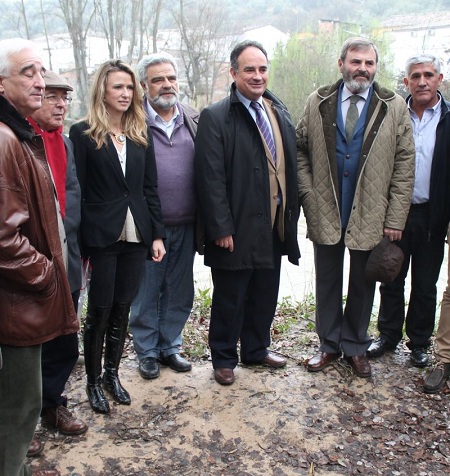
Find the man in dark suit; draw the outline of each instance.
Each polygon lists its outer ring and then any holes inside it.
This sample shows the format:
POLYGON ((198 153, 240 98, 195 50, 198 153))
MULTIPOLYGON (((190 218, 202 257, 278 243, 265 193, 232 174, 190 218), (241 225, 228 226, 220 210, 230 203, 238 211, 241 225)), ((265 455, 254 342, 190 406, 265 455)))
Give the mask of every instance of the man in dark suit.
POLYGON ((284 367, 286 360, 269 351, 271 323, 276 309, 279 285, 281 257, 287 254, 290 261, 296 265, 300 256, 297 241, 298 201, 296 189, 295 131, 288 112, 280 100, 267 90, 268 72, 268 60, 266 50, 258 42, 248 41, 237 45, 230 54, 232 83, 230 96, 203 110, 200 117, 196 143, 195 168, 197 191, 206 232, 205 253, 205 264, 211 267, 214 286, 209 337, 215 379, 221 385, 234 383, 234 369, 238 363, 237 344, 240 339, 240 360, 245 364, 262 364, 272 367, 284 367))
MULTIPOLYGON (((70 94, 73 89, 64 79, 51 71, 45 71, 44 80, 46 89, 42 102, 42 107, 31 114, 28 120, 44 141, 48 163, 52 172, 66 234, 68 253, 68 277, 75 309, 77 310, 81 284, 81 260, 77 234, 80 221, 80 188, 77 179, 72 144, 69 139, 62 134, 65 116, 71 99, 70 94)), ((63 394, 65 385, 78 359, 78 342, 77 333, 60 336, 42 345, 42 364, 43 402, 41 414, 42 424, 58 430, 65 435, 78 435, 87 431, 88 427, 84 422, 76 418, 67 408, 67 398, 63 394)), ((35 439, 29 452, 32 456, 38 454, 42 447, 35 439)))

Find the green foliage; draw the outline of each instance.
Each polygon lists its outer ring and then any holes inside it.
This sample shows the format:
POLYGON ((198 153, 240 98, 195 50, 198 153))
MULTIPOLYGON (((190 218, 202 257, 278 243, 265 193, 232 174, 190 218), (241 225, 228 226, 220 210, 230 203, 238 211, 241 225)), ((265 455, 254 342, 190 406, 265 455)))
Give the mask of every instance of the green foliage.
POLYGON ((311 36, 304 38, 292 37, 285 47, 279 46, 271 63, 269 88, 284 101, 296 125, 303 111, 308 96, 320 86, 334 82, 339 78, 339 72, 337 66, 337 61, 340 45, 337 39, 333 41, 323 35, 311 36))
MULTIPOLYGON (((275 94, 279 96, 286 105, 292 117, 294 124, 298 122, 304 109, 307 99, 311 93, 321 86, 333 83, 341 77, 338 67, 338 60, 342 44, 349 37, 358 32, 356 25, 343 24, 329 32, 316 34, 306 34, 302 37, 293 36, 285 46, 279 45, 271 64, 269 87, 275 94)), ((389 38, 372 36, 369 35, 379 50, 379 62, 376 80, 385 87, 394 89, 396 80, 392 73, 392 55, 389 50, 389 38)))
POLYGON ((302 302, 295 301, 290 297, 283 297, 280 303, 278 303, 277 312, 273 324, 273 334, 275 335, 287 333, 291 328, 295 324, 300 320, 304 320, 307 321, 307 326, 308 330, 314 330, 314 322, 315 302, 313 294, 309 294, 302 302))
MULTIPOLYGON (((209 359, 208 335, 210 316, 210 310, 212 301, 211 294, 211 290, 208 288, 196 291, 192 313, 183 331, 183 352, 192 359, 209 359)), ((301 320, 305 320, 307 324, 306 326, 309 331, 314 331, 314 320, 315 302, 314 297, 311 293, 301 302, 295 301, 290 297, 284 297, 278 304, 272 327, 272 333, 275 338, 279 338, 285 336, 292 328, 297 323, 301 320)))

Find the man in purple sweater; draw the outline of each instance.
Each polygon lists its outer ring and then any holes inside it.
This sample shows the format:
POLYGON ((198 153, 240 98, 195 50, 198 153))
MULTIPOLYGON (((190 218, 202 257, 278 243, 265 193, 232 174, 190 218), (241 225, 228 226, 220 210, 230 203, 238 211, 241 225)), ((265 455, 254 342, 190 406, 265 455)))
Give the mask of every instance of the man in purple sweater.
POLYGON ((191 363, 179 355, 182 341, 182 331, 192 309, 194 295, 193 272, 193 263, 195 251, 194 239, 196 210, 194 179, 194 140, 197 127, 198 113, 189 107, 179 103, 177 76, 177 67, 174 59, 170 54, 158 53, 144 57, 138 64, 138 77, 145 92, 144 107, 150 132, 153 136, 158 173, 158 190, 167 237, 165 243, 167 253, 161 263, 147 261, 145 275, 131 308, 130 323, 135 349, 139 359, 139 373, 145 380, 159 377, 159 363, 179 372, 191 371, 191 363))

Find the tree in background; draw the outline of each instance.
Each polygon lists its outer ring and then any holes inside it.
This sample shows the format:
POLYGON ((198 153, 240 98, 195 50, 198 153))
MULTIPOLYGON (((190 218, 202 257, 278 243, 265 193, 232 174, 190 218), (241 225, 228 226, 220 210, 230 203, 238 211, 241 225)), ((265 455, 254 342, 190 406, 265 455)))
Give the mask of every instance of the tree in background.
MULTIPOLYGON (((341 25, 339 27, 324 31, 317 34, 309 33, 293 36, 285 46, 279 45, 270 66, 269 86, 285 103, 295 123, 299 120, 305 106, 308 96, 315 90, 321 86, 332 83, 341 77, 337 64, 343 42, 349 37, 360 33, 354 29, 348 31, 348 25, 341 25)), ((388 88, 395 89, 395 79, 391 73, 392 67, 392 57, 388 51, 387 41, 375 38, 371 38, 378 47, 380 59, 376 79, 379 83, 388 88)))
MULTIPOLYGON (((87 65, 87 57, 86 38, 95 13, 95 6, 93 0, 59 0, 59 4, 72 42, 77 82, 77 96, 80 98, 87 98, 89 94, 89 87, 87 65)), ((80 101, 80 115, 85 115, 87 111, 87 101, 80 101)))
POLYGON ((225 35, 227 15, 222 3, 216 0, 198 0, 194 1, 180 0, 178 6, 172 12, 180 33, 180 51, 187 83, 185 92, 193 106, 200 109, 209 104, 212 100, 218 74, 223 66, 224 59, 230 48, 230 38, 225 35))

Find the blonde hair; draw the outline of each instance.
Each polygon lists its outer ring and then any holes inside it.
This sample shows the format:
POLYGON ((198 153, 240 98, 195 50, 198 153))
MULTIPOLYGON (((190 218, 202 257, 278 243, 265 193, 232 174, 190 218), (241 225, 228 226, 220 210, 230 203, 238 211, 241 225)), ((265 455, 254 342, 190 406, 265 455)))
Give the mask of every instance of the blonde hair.
POLYGON ((142 91, 134 73, 130 66, 122 60, 109 60, 101 65, 95 74, 92 85, 88 111, 86 118, 89 127, 85 132, 96 144, 97 149, 107 145, 107 139, 110 129, 109 115, 104 102, 107 81, 109 73, 119 71, 127 73, 131 76, 134 88, 132 101, 127 111, 123 113, 121 126, 124 132, 129 139, 138 144, 148 146, 147 135, 147 127, 145 115, 142 105, 142 91))

